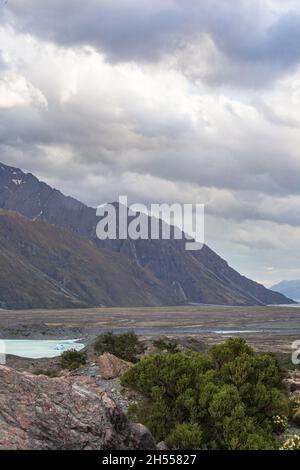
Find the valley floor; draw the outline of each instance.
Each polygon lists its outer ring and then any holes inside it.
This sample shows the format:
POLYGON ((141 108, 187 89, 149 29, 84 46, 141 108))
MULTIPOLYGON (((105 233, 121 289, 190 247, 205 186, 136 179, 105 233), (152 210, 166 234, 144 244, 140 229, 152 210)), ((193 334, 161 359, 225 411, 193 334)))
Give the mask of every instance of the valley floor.
POLYGON ((235 307, 213 306, 179 306, 177 307, 149 308, 107 308, 64 310, 48 310, 0 311, 0 339, 18 338, 43 339, 66 339, 81 338, 85 344, 89 344, 93 338, 105 331, 112 330, 119 332, 129 329, 144 337, 149 337, 166 335, 180 338, 191 336, 208 344, 220 342, 230 336, 244 336, 248 342, 258 350, 287 353, 291 351, 291 342, 300 339, 300 309, 289 307, 235 307))

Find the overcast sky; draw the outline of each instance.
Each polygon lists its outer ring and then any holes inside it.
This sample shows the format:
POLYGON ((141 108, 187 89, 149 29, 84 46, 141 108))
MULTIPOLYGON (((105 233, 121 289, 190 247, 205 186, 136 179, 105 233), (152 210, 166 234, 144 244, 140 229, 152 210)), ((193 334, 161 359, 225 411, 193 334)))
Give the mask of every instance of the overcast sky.
POLYGON ((206 204, 206 242, 242 273, 269 286, 281 279, 300 279, 300 0, 7 0, 0 0, 0 161, 32 172, 52 185, 88 204, 95 205, 117 199, 120 194, 128 195, 132 202, 197 202, 206 204))

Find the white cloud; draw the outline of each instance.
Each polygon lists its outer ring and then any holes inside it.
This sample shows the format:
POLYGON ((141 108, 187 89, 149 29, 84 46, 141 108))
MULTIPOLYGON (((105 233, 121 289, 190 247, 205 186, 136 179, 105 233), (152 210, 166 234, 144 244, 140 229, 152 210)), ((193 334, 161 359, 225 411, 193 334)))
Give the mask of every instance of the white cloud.
POLYGON ((0 109, 7 109, 17 107, 35 106, 40 107, 47 107, 47 101, 43 94, 22 76, 17 74, 13 72, 9 72, 3 74, 0 79, 0 109))

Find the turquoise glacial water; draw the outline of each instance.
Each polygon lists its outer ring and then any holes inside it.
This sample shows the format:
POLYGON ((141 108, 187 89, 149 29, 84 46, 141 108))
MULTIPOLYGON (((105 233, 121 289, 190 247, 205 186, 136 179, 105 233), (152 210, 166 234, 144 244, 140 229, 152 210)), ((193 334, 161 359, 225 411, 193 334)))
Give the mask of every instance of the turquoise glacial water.
POLYGON ((0 340, 0 353, 4 354, 3 353, 25 358, 37 359, 44 358, 51 358, 59 356, 64 351, 72 349, 79 351, 85 347, 85 345, 77 341, 79 340, 0 340))

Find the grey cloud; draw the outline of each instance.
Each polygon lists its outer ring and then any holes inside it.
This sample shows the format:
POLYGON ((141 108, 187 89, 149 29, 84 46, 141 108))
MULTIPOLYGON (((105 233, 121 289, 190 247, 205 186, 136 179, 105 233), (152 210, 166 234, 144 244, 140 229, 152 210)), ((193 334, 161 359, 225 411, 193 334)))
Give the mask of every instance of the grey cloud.
POLYGON ((266 85, 298 65, 300 58, 299 40, 300 36, 300 15, 291 13, 283 13, 274 20, 269 19, 271 9, 256 0, 246 0, 235 2, 224 0, 202 0, 200 4, 197 0, 122 0, 88 0, 76 3, 71 0, 32 0, 28 2, 17 0, 11 0, 9 4, 10 15, 4 16, 14 27, 65 46, 90 45, 105 53, 108 60, 113 62, 124 61, 157 61, 166 54, 186 55, 186 61, 195 61, 195 57, 190 57, 186 52, 191 44, 199 48, 203 47, 202 36, 209 35, 221 55, 222 68, 216 63, 213 68, 211 63, 195 65, 192 76, 215 84, 230 83, 237 85, 256 87, 266 85))
POLYGON ((7 65, 4 59, 2 50, 0 48, 0 71, 2 71, 7 68, 7 65))
POLYGON ((238 269, 243 274, 253 279, 256 279, 267 285, 273 285, 277 279, 294 279, 299 278, 300 274, 299 266, 300 256, 298 255, 299 233, 299 229, 270 222, 258 221, 251 220, 237 223, 225 216, 223 220, 221 217, 212 217, 208 216, 206 219, 206 238, 217 252, 225 257, 230 264, 238 269))
POLYGON ((112 61, 143 60, 156 60, 165 49, 170 49, 174 40, 178 43, 178 39, 171 37, 174 31, 180 30, 182 21, 181 14, 181 8, 177 8, 173 1, 167 2, 165 7, 163 1, 150 2, 146 0, 125 0, 121 2, 114 0, 88 0, 84 3, 75 3, 71 0, 46 0, 42 3, 37 0, 32 0, 29 5, 17 0, 11 0, 10 7, 15 27, 32 34, 36 34, 46 40, 51 40, 63 45, 92 45, 106 52, 112 61))
POLYGON ((298 128, 300 124, 300 121, 295 119, 291 118, 288 116, 279 115, 276 111, 269 106, 261 99, 256 99, 253 103, 257 110, 259 112, 263 115, 265 119, 271 123, 276 125, 276 126, 292 128, 298 128))
MULTIPOLYGON (((138 174, 142 178, 147 174, 179 185, 185 183, 202 187, 208 187, 238 191, 256 191, 261 194, 278 195, 299 194, 300 169, 296 161, 286 155, 284 159, 276 147, 277 143, 270 142, 266 154, 262 154, 251 138, 243 143, 247 150, 238 152, 227 148, 226 143, 213 141, 210 148, 204 145, 198 130, 195 135, 187 126, 187 135, 178 132, 178 122, 170 123, 166 131, 162 125, 163 134, 148 131, 161 128, 160 122, 156 123, 156 117, 148 115, 145 122, 140 121, 137 130, 130 120, 132 113, 131 109, 119 122, 107 123, 105 114, 98 113, 97 118, 88 119, 78 105, 70 104, 61 112, 60 106, 51 104, 50 109, 14 108, 7 110, 0 110, 0 117, 2 124, 0 131, 0 141, 7 154, 19 151, 23 158, 33 161, 37 168, 54 175, 60 175, 63 181, 77 177, 78 168, 83 169, 86 175, 117 177, 127 172, 138 174), (54 150, 57 159, 62 161, 62 166, 51 167, 51 162, 44 157, 45 147, 54 150), (63 163, 65 154, 69 150, 72 156, 63 163), (67 175, 61 173, 63 168, 67 168, 67 175)), ((245 201, 239 200, 239 216, 261 219, 268 218, 285 221, 285 215, 292 224, 298 224, 298 218, 285 208, 276 214, 251 205, 245 205, 245 201)))
MULTIPOLYGON (((205 132, 200 126, 195 128, 186 116, 181 113, 164 116, 148 109, 134 99, 129 99, 122 114, 112 116, 109 109, 102 109, 98 102, 89 101, 88 110, 85 96, 80 95, 64 104, 47 96, 49 108, 29 106, 0 110, 0 141, 7 155, 17 152, 30 162, 31 159, 39 170, 45 170, 54 176, 61 174, 62 168, 68 168, 67 175, 61 175, 62 181, 76 177, 77 169, 84 170, 87 175, 100 173, 111 178, 117 177, 127 172, 138 174, 142 178, 147 174, 179 185, 183 183, 205 187, 242 191, 250 190, 272 195, 299 194, 300 169, 297 156, 291 155, 284 142, 280 145, 276 128, 273 137, 262 141, 259 126, 254 133, 246 128, 239 137, 239 146, 235 148, 220 134, 211 141, 207 141, 205 132), (45 147, 55 153, 57 159, 62 161, 62 166, 52 166, 45 156, 45 147), (70 154, 64 165, 65 154, 70 154)), ((241 125, 239 115, 233 115, 232 130, 241 125)), ((255 217, 262 218, 262 214, 257 214, 252 210, 255 217)))
POLYGON ((300 170, 297 161, 286 154, 280 154, 276 148, 276 144, 271 143, 266 154, 259 150, 249 139, 245 144, 248 148, 245 152, 230 150, 225 143, 215 142, 213 148, 208 149, 199 142, 195 141, 192 148, 176 145, 176 140, 172 149, 162 149, 156 152, 144 152, 143 158, 126 165, 128 169, 142 174, 147 173, 175 182, 183 181, 192 183, 204 187, 212 187, 239 190, 254 190, 269 194, 299 194, 299 186, 300 170))
POLYGON ((216 199, 213 205, 208 206, 206 210, 211 215, 217 217, 225 217, 229 220, 241 222, 246 221, 254 223, 255 222, 269 221, 278 224, 285 224, 294 227, 300 227, 300 218, 299 209, 300 199, 298 195, 292 196, 285 196, 267 195, 253 191, 232 191, 230 199, 224 204, 218 205, 218 200, 216 199))

